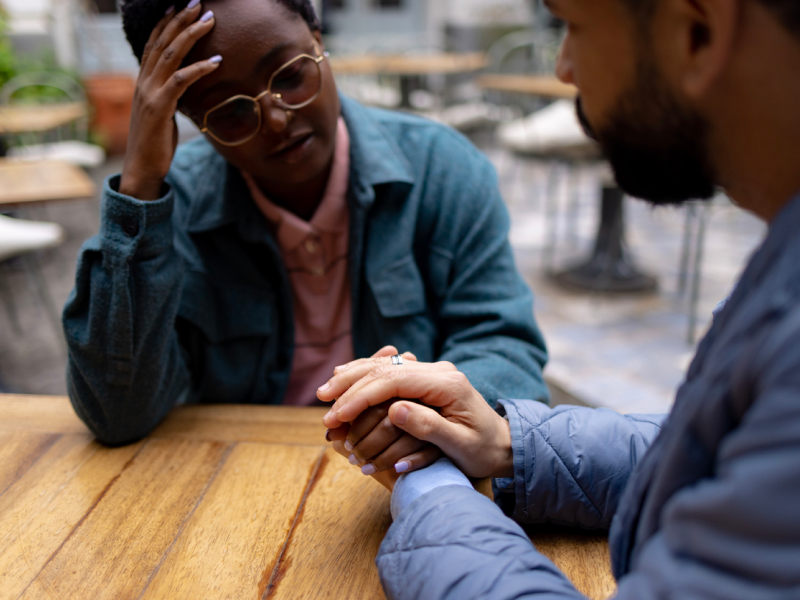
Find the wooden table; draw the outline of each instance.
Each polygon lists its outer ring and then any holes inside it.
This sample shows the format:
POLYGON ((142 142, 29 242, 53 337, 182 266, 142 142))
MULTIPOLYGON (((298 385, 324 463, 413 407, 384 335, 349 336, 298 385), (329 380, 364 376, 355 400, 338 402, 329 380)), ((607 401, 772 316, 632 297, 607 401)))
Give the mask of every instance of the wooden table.
POLYGON ((88 114, 87 104, 82 102, 48 105, 37 105, 33 106, 17 105, 0 105, 0 134, 13 134, 48 131, 70 123, 88 114))
POLYGON ((516 93, 558 99, 574 99, 577 95, 578 91, 575 86, 563 83, 555 77, 547 76, 500 74, 488 75, 480 75, 476 80, 477 85, 483 89, 496 91, 516 93))
POLYGON ((335 74, 361 75, 366 74, 417 75, 462 73, 480 70, 488 65, 488 58, 483 52, 470 53, 403 54, 373 54, 346 56, 330 56, 331 66, 335 74))
POLYGON ((81 199, 95 196, 95 185, 81 168, 63 161, 43 161, 31 162, 0 159, 0 205, 19 204, 26 204, 59 200, 81 199))
MULTIPOLYGON (((326 445, 321 419, 326 409, 258 406, 194 406, 175 409, 155 432, 139 443, 114 449, 99 445, 73 413, 67 398, 0 395, 0 598, 204 598, 383 598, 373 560, 390 523, 389 492, 370 478, 364 476, 326 445)), ((532 536, 539 548, 554 560, 591 599, 607 598, 613 591, 605 540, 588 536, 552 533, 532 536)))
POLYGON ((331 66, 336 75, 369 75, 374 74, 398 76, 400 87, 400 107, 408 109, 412 108, 410 99, 412 91, 417 84, 415 77, 438 74, 447 75, 472 72, 485 68, 489 63, 487 56, 479 51, 474 53, 438 53, 416 54, 374 54, 330 57, 331 66))

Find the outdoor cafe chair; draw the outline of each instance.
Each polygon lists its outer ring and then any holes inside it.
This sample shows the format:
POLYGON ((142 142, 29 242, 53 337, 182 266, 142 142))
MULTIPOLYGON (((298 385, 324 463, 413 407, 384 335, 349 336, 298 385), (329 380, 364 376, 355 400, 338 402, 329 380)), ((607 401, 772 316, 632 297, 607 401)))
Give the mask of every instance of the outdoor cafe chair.
MULTIPOLYGON (((46 139, 39 133, 28 133, 15 136, 15 141, 7 151, 7 158, 11 160, 63 160, 82 167, 96 167, 105 161, 105 152, 100 146, 88 143, 88 118, 84 115, 67 126, 59 127, 53 132, 46 132, 46 139)), ((0 89, 0 107, 21 103, 30 104, 30 99, 19 100, 20 92, 33 87, 50 88, 61 93, 44 99, 37 99, 33 104, 57 104, 65 102, 87 104, 87 98, 82 86, 78 81, 62 73, 43 71, 36 71, 18 75, 7 81, 0 89)))
MULTIPOLYGON (((33 253, 39 250, 57 247, 66 239, 65 231, 60 225, 53 223, 23 220, 0 215, 0 266, 7 267, 7 261, 16 257, 20 257, 27 273, 51 322, 57 338, 63 341, 59 313, 52 299, 47 282, 33 253)), ((18 334, 21 330, 12 291, 6 279, 0 272, 0 292, 13 327, 18 334)))

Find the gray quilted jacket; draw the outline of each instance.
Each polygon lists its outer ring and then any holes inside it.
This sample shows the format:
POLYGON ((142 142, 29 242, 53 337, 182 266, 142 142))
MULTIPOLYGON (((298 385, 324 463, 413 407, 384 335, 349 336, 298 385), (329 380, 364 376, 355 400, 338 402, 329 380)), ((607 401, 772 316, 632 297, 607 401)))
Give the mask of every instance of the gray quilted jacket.
POLYGON ((613 570, 619 585, 617 598, 628 600, 777 600, 800 599, 800 196, 786 206, 772 224, 766 241, 753 257, 737 287, 700 346, 668 419, 645 417, 577 407, 548 408, 538 403, 508 401, 500 403, 511 424, 515 477, 497 482, 497 506, 476 492, 464 487, 441 487, 421 497, 404 510, 385 538, 376 561, 388 597, 397 599, 542 598, 578 599, 582 597, 553 564, 535 550, 520 526, 552 522, 587 529, 608 529, 613 570))

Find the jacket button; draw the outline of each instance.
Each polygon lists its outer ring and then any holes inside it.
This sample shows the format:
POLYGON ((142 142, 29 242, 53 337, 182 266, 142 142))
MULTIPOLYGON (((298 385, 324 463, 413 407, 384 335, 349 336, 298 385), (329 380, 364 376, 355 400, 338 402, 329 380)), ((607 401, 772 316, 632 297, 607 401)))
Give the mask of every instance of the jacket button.
POLYGON ((127 217, 123 219, 121 226, 123 231, 126 236, 131 237, 135 237, 139 232, 139 225, 138 220, 132 217, 127 217))

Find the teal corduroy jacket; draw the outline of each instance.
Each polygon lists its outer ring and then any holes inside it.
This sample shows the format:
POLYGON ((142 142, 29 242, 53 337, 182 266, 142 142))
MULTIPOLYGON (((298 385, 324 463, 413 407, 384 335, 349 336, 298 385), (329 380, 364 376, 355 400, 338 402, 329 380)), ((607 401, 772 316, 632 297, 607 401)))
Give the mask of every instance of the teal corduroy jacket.
MULTIPOLYGON (((103 189, 100 232, 84 244, 79 259, 75 286, 62 315, 69 351, 67 374, 69 395, 78 414, 103 443, 124 444, 147 435, 176 403, 282 403, 290 374, 294 349, 292 294, 279 249, 240 174, 202 138, 179 147, 168 176, 164 196, 156 201, 141 201, 118 193, 119 175, 108 178, 103 189)), ((509 222, 492 165, 464 137, 446 127, 413 116, 367 108, 343 96, 341 109, 351 137, 350 183, 348 191, 354 356, 367 357, 388 343, 416 354, 420 361, 450 360, 491 403, 500 398, 548 399, 541 372, 546 360, 545 344, 534 320, 531 293, 517 272, 507 237, 509 222)))

